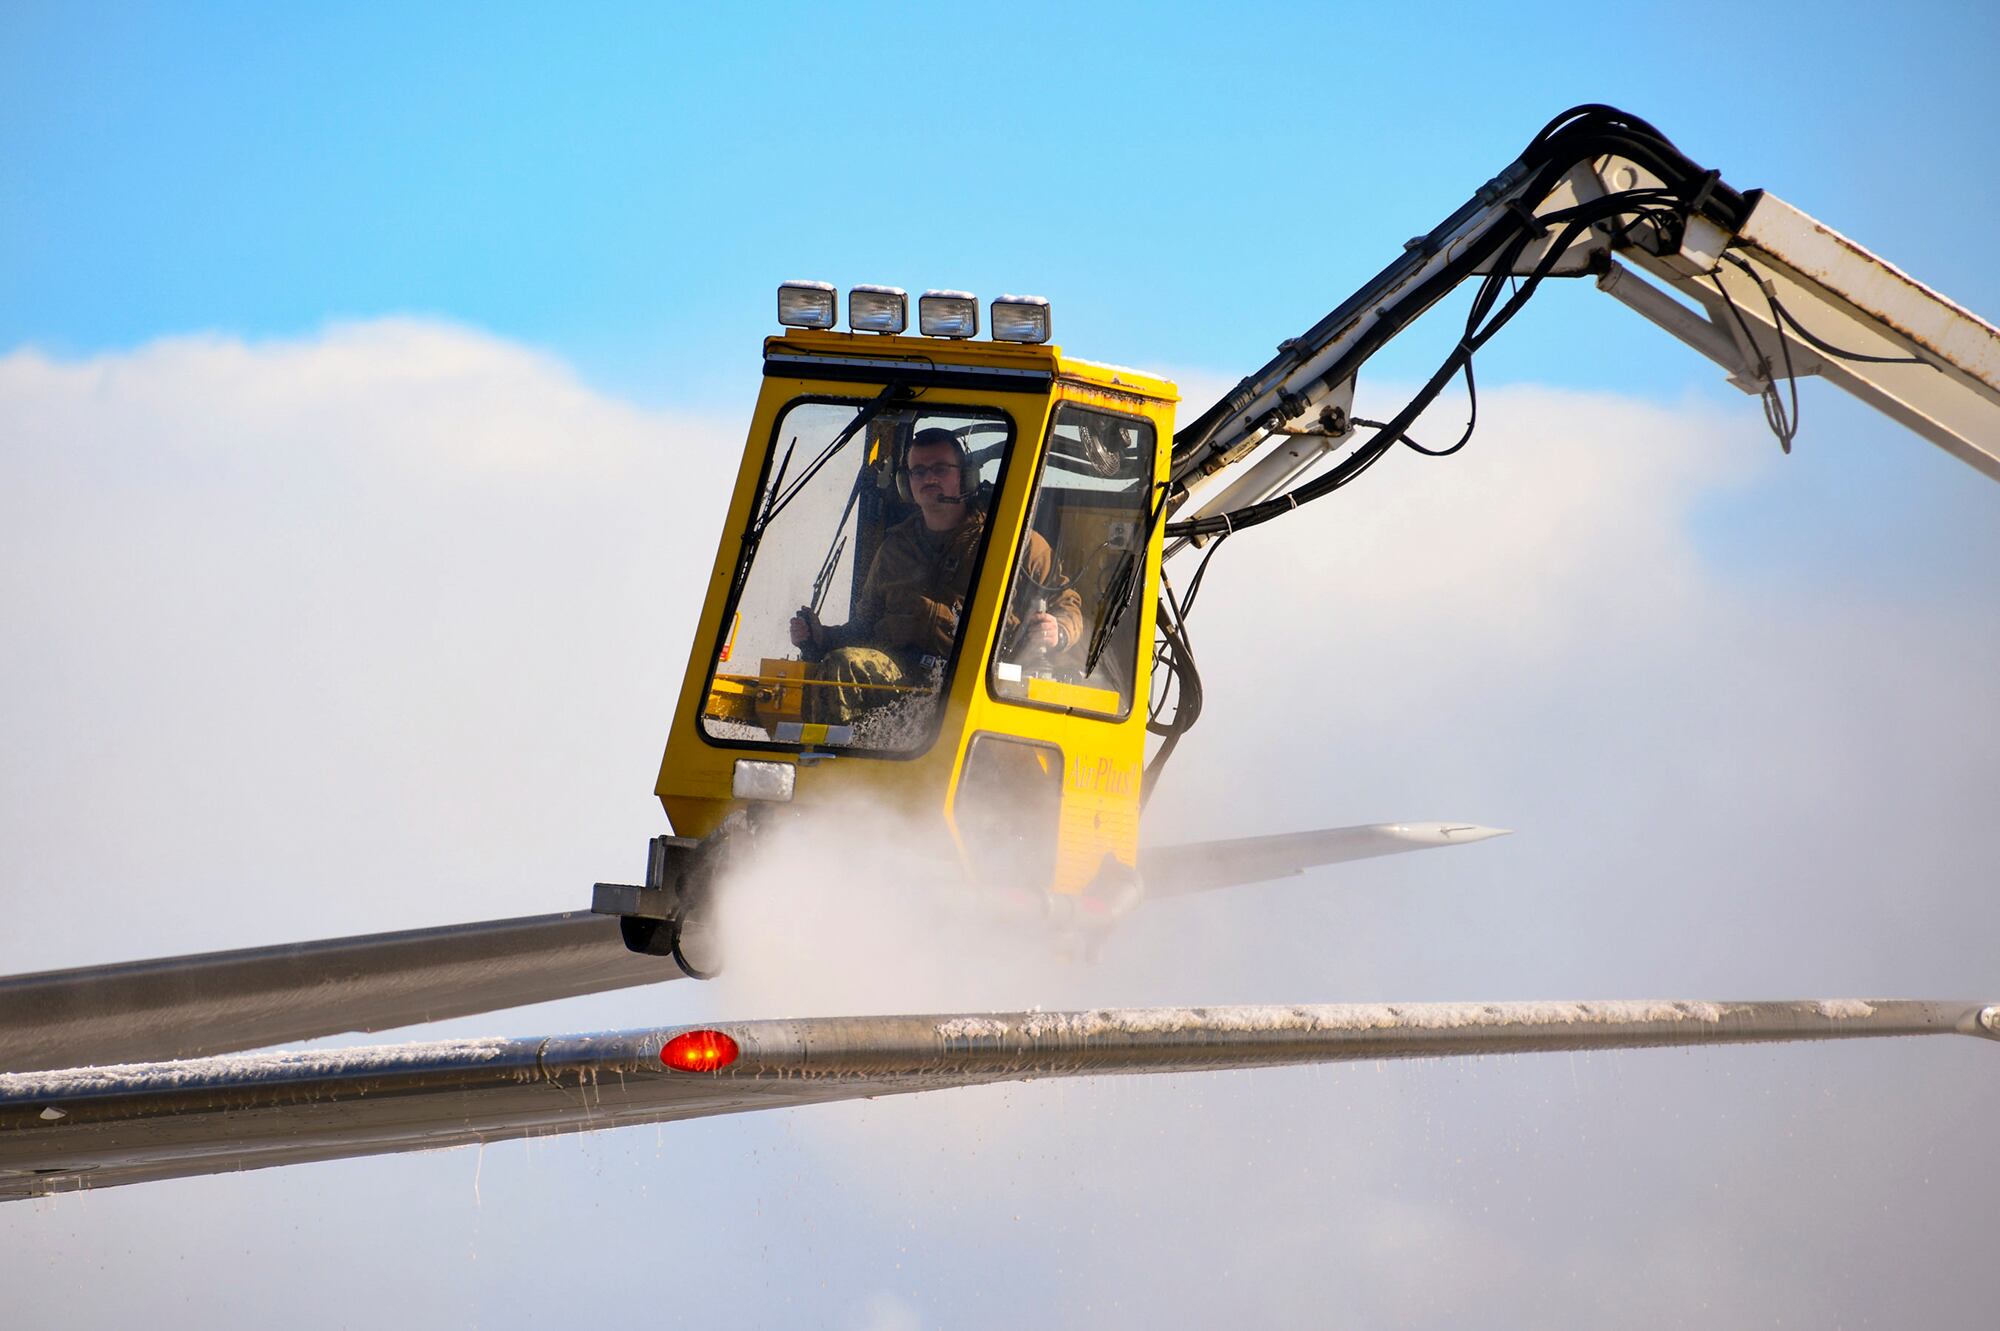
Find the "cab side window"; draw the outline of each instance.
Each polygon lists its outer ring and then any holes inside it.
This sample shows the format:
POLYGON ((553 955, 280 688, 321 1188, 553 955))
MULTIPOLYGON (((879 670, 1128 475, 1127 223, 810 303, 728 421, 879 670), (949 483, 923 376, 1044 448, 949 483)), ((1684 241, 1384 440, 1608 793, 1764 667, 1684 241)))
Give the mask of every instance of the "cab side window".
POLYGON ((1139 610, 1155 453, 1155 432, 1147 420, 1064 403, 1054 413, 1027 532, 1023 536, 1008 596, 1005 626, 992 665, 989 684, 997 697, 1095 715, 1122 717, 1129 712, 1137 669, 1139 610))

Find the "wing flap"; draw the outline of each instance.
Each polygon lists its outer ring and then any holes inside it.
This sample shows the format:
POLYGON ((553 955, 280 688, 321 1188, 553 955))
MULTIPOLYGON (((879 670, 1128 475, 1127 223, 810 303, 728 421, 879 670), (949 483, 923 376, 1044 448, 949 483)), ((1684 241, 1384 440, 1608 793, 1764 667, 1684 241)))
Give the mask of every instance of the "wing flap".
POLYGON ((628 952, 615 919, 583 912, 566 912, 0 978, 0 1068, 10 1071, 218 1054, 337 1034, 374 1031, 682 977, 671 960, 628 952))
POLYGON ((1377 1059, 1960 1033, 1995 1037, 2000 1009, 1959 1002, 1845 1000, 1836 1002, 1415 1004, 1157 1009, 840 1018, 727 1023, 714 1027, 736 1040, 741 1056, 721 1073, 676 1073, 659 1060, 664 1044, 690 1027, 524 1040, 477 1040, 0 1075, 0 1200, 125 1183, 999 1082, 1075 1076, 1179 1072, 1377 1059))

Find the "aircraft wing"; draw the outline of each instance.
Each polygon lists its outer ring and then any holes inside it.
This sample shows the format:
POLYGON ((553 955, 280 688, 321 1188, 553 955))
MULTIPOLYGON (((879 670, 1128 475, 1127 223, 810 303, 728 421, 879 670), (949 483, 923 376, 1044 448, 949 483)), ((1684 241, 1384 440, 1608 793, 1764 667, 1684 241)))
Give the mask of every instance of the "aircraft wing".
MULTIPOLYGON (((684 977, 670 959, 635 954, 623 947, 617 919, 582 911, 542 915, 0 977, 0 1070, 27 1071, 73 1065, 199 1057, 353 1032, 369 1032, 684 977)), ((1486 839, 1505 832, 1469 824, 1395 822, 1147 849, 1140 854, 1147 895, 1158 898, 1294 875, 1312 866, 1486 839)))
POLYGON ((1311 867, 1449 845, 1464 844, 1510 834, 1507 830, 1462 823, 1417 822, 1364 825, 1141 849, 1139 872, 1148 898, 1166 897, 1296 875, 1311 867))
POLYGON ((2000 1039, 2000 1006, 1908 1000, 1808 1002, 1644 1002, 1366 1005, 1122 1010, 805 1019, 528 1039, 471 1040, 0 1075, 0 1200, 118 1184, 1000 1082, 1076 1076, 1176 1072, 1394 1058, 1958 1033, 2000 1039))
POLYGON ((672 960, 630 953, 621 942, 618 920, 585 912, 568 912, 13 976, 0 979, 0 1068, 9 1071, 225 1053, 336 1034, 385 1029, 682 977, 672 960))

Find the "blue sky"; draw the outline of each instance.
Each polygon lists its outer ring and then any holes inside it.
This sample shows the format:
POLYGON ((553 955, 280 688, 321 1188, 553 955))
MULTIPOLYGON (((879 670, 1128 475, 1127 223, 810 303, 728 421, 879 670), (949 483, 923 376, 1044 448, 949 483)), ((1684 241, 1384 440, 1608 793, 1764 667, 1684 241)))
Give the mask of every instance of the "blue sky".
MULTIPOLYGON (((1232 374, 1255 365, 1502 166, 1549 115, 1574 102, 1606 99, 1649 118, 1740 187, 1770 186, 1977 309, 2000 308, 2000 282, 1984 260, 1993 194, 1990 130, 2000 111, 1987 69, 2000 43, 2000 15, 1989 5, 1920 5, 1893 19, 1858 3, 1775 9, 1750 22, 1732 4, 1677 5, 1669 23, 1482 7, 1101 5, 749 7, 336 6, 313 14, 258 6, 10 6, 1 48, 0 341, 78 354, 191 330, 297 335, 333 320, 412 312, 449 318, 560 352, 594 381, 652 401, 732 405, 781 277, 1043 292, 1054 300, 1060 342, 1097 358, 1232 374)), ((1589 293, 1568 290, 1547 300, 1492 350, 1489 375, 1661 393, 1709 380, 1704 368, 1589 293)), ((1427 355, 1389 354, 1381 369, 1413 378, 1427 355)))
MULTIPOLYGON (((0 900, 0 973, 571 908, 664 828, 651 785, 756 380, 781 278, 1044 293, 1069 351, 1179 374, 1196 400, 1252 368, 1465 198, 1562 107, 1602 99, 1648 118, 1739 187, 1766 186, 1991 318, 2000 19, 1988 4, 1627 7, 1043 6, 972 7, 30 6, 0 2, 0 900)), ((410 1033, 520 1035, 729 1017, 988 1006, 1870 994, 1994 998, 1992 800, 2000 781, 2000 527, 1991 483, 1814 383, 1795 457, 1780 461, 1757 408, 1693 355, 1586 288, 1555 287, 1482 354, 1483 433, 1448 463, 1396 457, 1321 511, 1241 539, 1217 561, 1197 624, 1209 708, 1147 815, 1158 842, 1403 818, 1509 825, 1515 837, 1142 912, 1095 969, 1023 961, 1022 976, 821 967, 810 945, 778 983, 748 962, 712 985, 630 991, 410 1033)), ((9 1307, 40 1324, 542 1324, 578 1313, 576 1272, 615 1272, 613 1303, 703 1275, 641 1311, 664 1322, 875 1327, 1355 1322, 1420 1326, 1786 1323, 1986 1327, 2000 1290, 1987 1239, 2000 1147, 1976 1112, 1994 1101, 1994 1050, 1966 1041, 1514 1060, 1008 1088, 137 1187, 0 1208, 9 1307)), ((1415 381, 1442 345, 1431 328, 1378 358, 1371 384, 1415 381)))

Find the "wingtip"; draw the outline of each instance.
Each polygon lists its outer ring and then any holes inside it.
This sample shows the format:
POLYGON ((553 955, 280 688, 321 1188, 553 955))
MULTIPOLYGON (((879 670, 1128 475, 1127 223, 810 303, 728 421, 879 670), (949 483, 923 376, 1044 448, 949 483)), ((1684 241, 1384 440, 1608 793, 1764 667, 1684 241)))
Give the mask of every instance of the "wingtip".
POLYGON ((1436 822, 1386 824, 1385 830, 1403 839, 1422 844, 1439 846, 1470 843, 1513 834, 1513 830, 1466 823, 1436 822))

